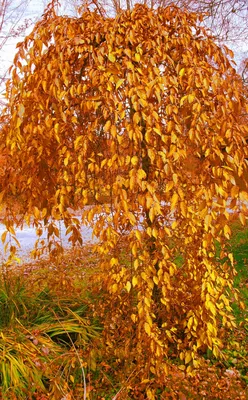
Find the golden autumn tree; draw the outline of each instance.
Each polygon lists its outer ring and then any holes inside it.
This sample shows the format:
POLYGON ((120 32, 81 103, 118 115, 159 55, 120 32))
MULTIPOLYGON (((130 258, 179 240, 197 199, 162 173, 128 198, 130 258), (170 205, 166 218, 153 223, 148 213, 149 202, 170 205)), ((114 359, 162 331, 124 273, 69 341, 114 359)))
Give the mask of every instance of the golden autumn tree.
POLYGON ((72 242, 81 241, 80 230, 81 222, 91 225, 98 240, 96 249, 102 257, 100 287, 107 288, 110 296, 101 309, 105 313, 106 343, 112 347, 118 331, 126 336, 126 357, 145 358, 148 370, 157 375, 168 371, 167 358, 170 348, 186 364, 189 371, 199 363, 199 353, 209 347, 218 358, 222 347, 219 332, 221 326, 231 329, 234 325, 228 293, 231 289, 234 273, 233 256, 226 251, 225 243, 230 237, 230 213, 237 212, 244 224, 248 194, 236 183, 247 171, 246 129, 239 117, 245 106, 242 84, 229 59, 231 54, 226 48, 226 54, 214 43, 209 34, 199 27, 199 16, 174 7, 151 9, 144 5, 136 5, 133 10, 122 11, 115 18, 106 18, 97 12, 86 11, 80 18, 57 16, 52 3, 32 32, 19 47, 12 70, 12 77, 7 86, 8 103, 1 132, 1 145, 8 157, 5 177, 1 180, 1 198, 8 206, 5 222, 9 235, 14 235, 14 212, 11 207, 12 199, 19 198, 18 221, 32 222, 41 233, 41 220, 47 229, 50 249, 54 246, 53 237, 59 236, 55 221, 63 219, 72 242), (82 210, 80 219, 73 215, 76 210, 82 210), (216 241, 221 249, 217 258, 216 241), (125 257, 120 249, 125 242, 125 257))

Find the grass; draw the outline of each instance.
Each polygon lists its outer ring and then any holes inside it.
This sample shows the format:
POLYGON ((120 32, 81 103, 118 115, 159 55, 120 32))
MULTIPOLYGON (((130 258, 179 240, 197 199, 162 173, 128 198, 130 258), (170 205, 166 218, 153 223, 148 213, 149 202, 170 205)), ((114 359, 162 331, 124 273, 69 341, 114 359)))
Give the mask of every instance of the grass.
POLYGON ((239 222, 235 222, 232 227, 232 236, 230 242, 229 241, 230 250, 233 254, 235 262, 235 267, 237 271, 237 274, 234 280, 234 285, 239 291, 240 302, 234 301, 232 305, 233 310, 237 325, 237 329, 230 335, 227 345, 226 354, 227 358, 225 364, 227 368, 233 368, 237 369, 248 386, 248 226, 243 227, 239 222))
POLYGON ((119 340, 116 331, 116 348, 108 347, 101 332, 101 325, 97 317, 99 304, 107 294, 96 290, 93 277, 97 270, 98 260, 90 245, 78 252, 69 252, 55 262, 44 260, 13 268, 3 266, 0 277, 0 399, 44 400, 49 399, 84 400, 86 395, 88 400, 113 400, 178 399, 182 400, 193 399, 246 399, 244 388, 248 381, 247 375, 248 371, 247 309, 248 303, 248 227, 243 227, 237 222, 233 226, 233 235, 229 244, 234 257, 238 274, 235 279, 235 286, 240 292, 240 302, 234 302, 233 307, 238 327, 226 337, 225 361, 214 360, 210 353, 206 354, 206 360, 196 376, 188 377, 171 362, 173 375, 169 377, 164 387, 156 387, 154 377, 144 381, 140 379, 141 369, 131 359, 125 359, 125 339, 119 340), (212 387, 215 387, 215 394, 211 395, 212 387))
POLYGON ((0 377, 1 395, 3 399, 32 399, 42 394, 48 394, 55 399, 60 399, 71 392, 76 385, 84 386, 84 367, 92 357, 92 350, 99 339, 100 330, 93 320, 92 314, 80 290, 71 292, 71 276, 65 277, 65 264, 56 266, 62 270, 55 276, 51 272, 51 268, 42 263, 34 266, 27 265, 20 269, 10 270, 3 268, 0 279, 0 377), (56 280, 59 274, 60 279, 56 280))
POLYGON ((233 254, 236 263, 235 265, 238 273, 235 279, 235 286, 239 287, 247 307, 248 307, 248 228, 244 228, 238 223, 233 224, 233 233, 232 238, 230 242, 230 249, 233 254))

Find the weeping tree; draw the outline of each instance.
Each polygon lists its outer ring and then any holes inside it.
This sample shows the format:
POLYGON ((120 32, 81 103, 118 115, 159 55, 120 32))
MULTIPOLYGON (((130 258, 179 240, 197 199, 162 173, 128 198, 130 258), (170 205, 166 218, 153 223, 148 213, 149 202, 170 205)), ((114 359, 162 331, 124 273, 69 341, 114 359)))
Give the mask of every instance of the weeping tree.
MULTIPOLYGON (((206 31, 199 27, 199 15, 182 11, 176 7, 152 9, 138 4, 131 10, 120 12, 113 18, 106 18, 97 11, 87 11, 77 18, 57 16, 52 3, 32 32, 19 47, 12 70, 12 77, 7 86, 8 106, 2 118, 1 147, 6 155, 6 174, 1 179, 1 201, 8 204, 5 220, 6 232, 2 239, 13 236, 17 210, 11 205, 18 198, 18 224, 24 221, 36 225, 38 234, 47 228, 50 251, 60 247, 55 238, 59 235, 56 220, 64 220, 71 243, 81 242, 80 224, 90 224, 98 240, 95 248, 100 254, 101 264, 98 271, 99 285, 108 291, 109 297, 99 308, 104 315, 106 343, 113 347, 117 331, 126 339, 126 357, 145 358, 147 368, 156 375, 167 372, 166 358, 170 349, 186 364, 188 372, 199 364, 199 354, 208 347, 218 358, 222 347, 220 327, 231 329, 235 326, 228 297, 235 273, 232 254, 226 249, 226 242, 230 237, 230 218, 234 211, 245 224, 247 157, 246 137, 247 131, 240 118, 245 106, 242 84, 233 67, 230 50, 221 51, 206 31), (124 241, 125 257, 121 250, 124 241)), ((39 255, 38 243, 34 254, 39 255)))

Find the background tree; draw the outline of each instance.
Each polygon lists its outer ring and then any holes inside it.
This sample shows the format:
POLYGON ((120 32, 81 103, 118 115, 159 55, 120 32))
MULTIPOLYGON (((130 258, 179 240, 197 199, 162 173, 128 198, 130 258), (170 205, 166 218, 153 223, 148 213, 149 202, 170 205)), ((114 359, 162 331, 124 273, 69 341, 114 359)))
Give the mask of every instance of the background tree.
MULTIPOLYGON (((28 19, 24 20, 23 16, 28 4, 28 1, 5 0, 1 0, 0 5, 0 52, 2 52, 1 58, 0 58, 2 65, 5 65, 6 59, 6 46, 10 40, 13 40, 14 38, 18 38, 23 35, 30 23, 28 19), (5 52, 3 53, 4 48, 5 52)), ((6 68, 1 67, 0 86, 3 91, 3 84, 7 78, 7 65, 6 68)), ((0 104, 4 101, 0 98, 0 104)))
POLYGON ((72 242, 80 241, 80 222, 91 224, 98 241, 96 249, 101 256, 101 275, 98 270, 99 288, 107 288, 109 296, 105 303, 97 305, 99 313, 104 315, 106 342, 113 347, 117 330, 126 336, 126 357, 132 357, 138 361, 145 359, 145 370, 158 375, 168 373, 167 356, 170 350, 185 363, 188 371, 199 364, 199 353, 207 347, 218 357, 222 346, 219 332, 220 326, 234 327, 228 291, 232 290, 232 280, 235 273, 232 254, 227 252, 225 242, 230 236, 230 210, 239 212, 240 220, 245 221, 245 202, 248 198, 247 192, 239 187, 236 180, 247 172, 245 137, 247 129, 239 117, 246 104, 241 80, 230 63, 228 49, 225 55, 204 29, 199 27, 198 15, 174 7, 151 9, 141 4, 112 18, 103 17, 99 11, 88 11, 78 18, 57 16, 52 3, 34 30, 19 47, 12 73, 12 78, 7 84, 8 102, 0 144, 7 155, 7 169, 2 181, 2 202, 9 201, 5 224, 10 234, 14 234, 13 223, 16 215, 11 208, 11 196, 17 196, 20 202, 19 221, 32 221, 41 233, 40 219, 47 227, 51 250, 54 244, 52 238, 60 235, 53 221, 63 219, 72 242), (198 165, 197 173, 189 166, 192 156, 198 165), (73 216, 73 210, 82 210, 81 221, 73 216), (221 250, 217 262, 216 253, 216 240, 221 250), (107 195, 108 202, 101 204, 102 194, 107 195), (125 242, 125 258, 120 249, 125 242), (83 207, 93 202, 93 207, 83 207))
MULTIPOLYGON (((153 8, 160 7, 165 7, 175 5, 183 9, 194 12, 204 13, 206 17, 204 20, 204 25, 209 28, 214 33, 215 37, 220 43, 240 45, 242 46, 247 37, 248 32, 247 23, 248 14, 247 2, 244 0, 233 0, 229 1, 221 0, 177 0, 173 1, 169 0, 144 0, 140 2, 153 8)), ((128 0, 119 0, 89 1, 75 0, 71 2, 71 9, 85 11, 86 9, 98 7, 102 12, 112 16, 117 14, 124 9, 132 9, 136 1, 128 0)))

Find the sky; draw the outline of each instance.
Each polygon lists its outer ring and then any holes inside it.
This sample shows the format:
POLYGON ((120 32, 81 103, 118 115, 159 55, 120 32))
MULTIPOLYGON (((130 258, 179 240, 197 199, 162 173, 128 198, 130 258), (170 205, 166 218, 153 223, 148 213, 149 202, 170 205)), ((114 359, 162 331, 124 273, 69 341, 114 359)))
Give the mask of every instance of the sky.
MULTIPOLYGON (((0 51, 0 76, 3 76, 12 64, 14 57, 16 53, 16 44, 22 41, 26 35, 30 33, 34 25, 41 17, 44 11, 45 6, 49 3, 49 0, 11 0, 13 4, 24 3, 28 3, 24 10, 20 23, 23 23, 23 21, 28 20, 29 24, 29 28, 20 36, 16 38, 9 38, 8 40, 0 51)), ((62 1, 62 10, 69 14, 69 10, 64 6, 63 7, 63 2, 67 4, 67 0, 62 1)), ((11 25, 11 22, 5 27, 5 31, 0 33, 1 37, 7 31, 11 25)), ((0 88, 0 100, 3 95, 4 91, 3 84, 0 88)), ((14 19, 14 13, 13 15, 12 22, 14 19)))
MULTIPOLYGON (((14 57, 16 53, 16 44, 24 39, 24 35, 14 38, 9 38, 0 51, 0 74, 2 77, 11 65, 14 57)), ((24 11, 22 15, 21 22, 27 19, 32 26, 42 14, 44 9, 44 2, 41 0, 27 0, 27 6, 24 11)), ((15 18, 14 13, 13 16, 7 25, 1 33, 2 37, 13 23, 11 23, 15 18)), ((4 89, 2 86, 0 89, 0 94, 3 94, 4 89)), ((25 31, 25 34, 28 34, 31 28, 25 31)), ((19 14, 18 10, 15 15, 19 14)))

